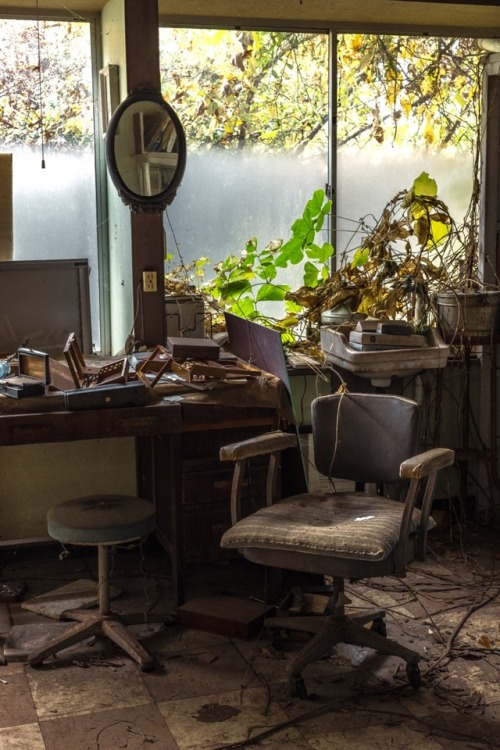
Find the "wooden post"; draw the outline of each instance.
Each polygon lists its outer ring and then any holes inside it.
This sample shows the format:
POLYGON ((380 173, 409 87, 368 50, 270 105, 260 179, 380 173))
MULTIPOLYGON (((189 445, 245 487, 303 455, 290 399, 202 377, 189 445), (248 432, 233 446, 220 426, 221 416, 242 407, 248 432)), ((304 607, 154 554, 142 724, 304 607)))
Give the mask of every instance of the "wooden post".
POLYGON ((2 153, 0 156, 0 260, 11 260, 13 257, 13 210, 12 187, 12 154, 2 153))
MULTIPOLYGON (((132 263, 132 271, 134 298, 135 339, 149 346, 165 344, 164 260, 165 251, 164 242, 163 215, 138 214, 131 212, 132 263), (142 278, 144 270, 156 272, 157 280, 157 292, 143 292, 142 278)), ((127 63, 126 73, 129 92, 140 86, 147 86, 158 91, 160 84, 159 57, 159 24, 157 0, 124 0, 126 57, 127 63)))

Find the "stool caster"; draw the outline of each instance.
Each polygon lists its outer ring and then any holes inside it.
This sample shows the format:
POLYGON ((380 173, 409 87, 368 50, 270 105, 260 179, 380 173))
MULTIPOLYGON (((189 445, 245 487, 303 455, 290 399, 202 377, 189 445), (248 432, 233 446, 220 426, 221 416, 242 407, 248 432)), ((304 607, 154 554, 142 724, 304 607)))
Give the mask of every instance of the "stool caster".
POLYGON ((307 689, 304 680, 300 675, 296 677, 292 677, 290 681, 290 691, 292 696, 296 696, 301 700, 305 700, 307 697, 307 689))
POLYGON ((373 620, 373 621, 370 629, 375 633, 383 637, 387 637, 387 629, 385 620, 380 617, 373 620))

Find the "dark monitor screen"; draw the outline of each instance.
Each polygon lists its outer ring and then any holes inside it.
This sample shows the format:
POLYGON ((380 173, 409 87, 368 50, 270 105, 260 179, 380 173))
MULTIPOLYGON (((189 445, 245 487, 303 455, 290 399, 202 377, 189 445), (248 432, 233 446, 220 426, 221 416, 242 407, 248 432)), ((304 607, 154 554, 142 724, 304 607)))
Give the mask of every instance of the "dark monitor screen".
POLYGON ((41 350, 52 356, 60 356, 70 333, 74 332, 83 353, 92 353, 89 283, 89 268, 87 259, 72 260, 0 261, 0 354, 5 355, 13 353, 22 345, 41 350))
POLYGON ((283 382, 291 396, 291 391, 283 346, 280 332, 226 312, 224 315, 228 334, 231 352, 241 359, 279 378, 283 382))

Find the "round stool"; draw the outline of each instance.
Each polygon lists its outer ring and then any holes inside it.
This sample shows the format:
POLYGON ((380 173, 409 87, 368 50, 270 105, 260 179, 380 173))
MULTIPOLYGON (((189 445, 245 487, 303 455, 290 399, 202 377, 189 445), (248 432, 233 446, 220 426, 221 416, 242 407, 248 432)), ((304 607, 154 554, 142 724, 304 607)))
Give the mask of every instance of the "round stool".
POLYGON ((48 533, 53 538, 65 544, 96 546, 98 551, 98 611, 78 610, 68 610, 62 614, 65 619, 76 620, 77 624, 62 635, 52 639, 45 645, 31 653, 28 660, 31 666, 38 666, 50 655, 94 635, 106 636, 137 661, 143 670, 151 669, 154 663, 153 659, 130 633, 122 622, 111 614, 108 547, 133 541, 147 536, 154 530, 156 521, 155 509, 152 503, 137 497, 120 495, 94 495, 69 500, 55 506, 48 511, 47 518, 48 533))

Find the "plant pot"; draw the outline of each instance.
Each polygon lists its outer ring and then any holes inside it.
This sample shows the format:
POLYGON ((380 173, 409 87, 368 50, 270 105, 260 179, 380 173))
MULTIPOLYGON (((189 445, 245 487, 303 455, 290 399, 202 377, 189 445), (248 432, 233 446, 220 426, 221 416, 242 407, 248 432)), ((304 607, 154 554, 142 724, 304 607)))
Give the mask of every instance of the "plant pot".
POLYGON ((441 293, 436 296, 438 322, 444 338, 448 344, 461 339, 469 339, 476 343, 486 343, 500 334, 500 291, 489 291, 451 292, 441 293))

